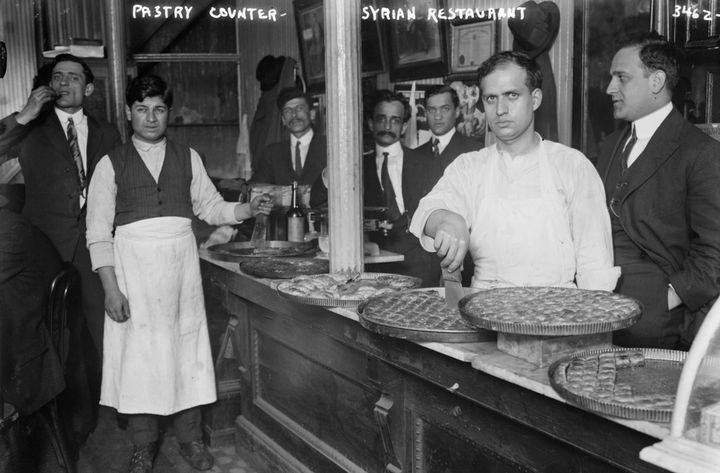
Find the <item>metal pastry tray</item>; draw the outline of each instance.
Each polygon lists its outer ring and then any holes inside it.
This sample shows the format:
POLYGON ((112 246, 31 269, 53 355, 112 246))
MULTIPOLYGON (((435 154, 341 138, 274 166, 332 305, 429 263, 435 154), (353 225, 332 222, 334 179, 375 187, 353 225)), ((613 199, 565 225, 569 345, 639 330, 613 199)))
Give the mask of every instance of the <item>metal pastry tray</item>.
POLYGON ((458 310, 450 310, 445 306, 444 288, 428 288, 382 294, 371 297, 360 304, 357 309, 361 325, 371 331, 387 336, 418 341, 451 342, 475 342, 495 339, 495 333, 472 327, 462 319, 458 310))
POLYGON ((265 241, 261 247, 256 247, 254 243, 249 241, 241 242, 233 242, 212 246, 207 249, 208 254, 214 259, 221 261, 234 262, 241 262, 251 258, 285 257, 296 256, 313 256, 318 250, 316 241, 306 242, 300 242, 278 241, 272 240, 270 241, 265 241))
POLYGON ((299 257, 294 257, 290 258, 257 258, 249 259, 240 263, 240 269, 245 273, 256 277, 274 279, 290 279, 302 275, 324 274, 329 272, 329 262, 326 260, 313 258, 299 257))
POLYGON ((560 336, 583 335, 608 332, 628 327, 636 323, 642 313, 642 305, 633 298, 610 292, 559 287, 509 287, 485 290, 466 296, 459 303, 460 314, 472 325, 481 328, 506 333, 540 336, 560 336), (590 321, 582 321, 572 320, 573 315, 585 314, 590 321), (548 316, 541 322, 536 320, 543 310, 548 316), (608 306, 612 306, 612 314, 607 313, 608 306))
POLYGON ((578 359, 596 357, 601 353, 614 352, 641 352, 645 358, 645 366, 626 368, 617 368, 615 384, 619 381, 631 385, 633 395, 644 396, 671 397, 673 403, 683 365, 688 352, 660 349, 624 348, 620 347, 578 352, 555 361, 549 368, 548 374, 551 386, 566 400, 584 409, 612 416, 623 418, 667 423, 671 421, 673 408, 642 407, 619 401, 614 397, 610 399, 595 399, 571 390, 567 384, 560 381, 564 376, 556 376, 556 371, 565 370, 572 361, 578 359))
MULTIPOLYGON (((304 304, 329 307, 355 308, 369 296, 353 295, 352 289, 362 285, 363 281, 375 281, 379 280, 384 283, 386 287, 392 290, 413 289, 417 288, 422 284, 419 278, 389 273, 363 273, 357 274, 331 273, 318 275, 300 276, 292 279, 279 282, 274 285, 279 294, 284 298, 304 304), (325 280, 332 279, 340 281, 341 290, 347 293, 346 297, 338 295, 334 297, 310 296, 298 295, 293 292, 293 287, 305 279, 320 279, 325 280)), ((337 283, 334 288, 329 283, 325 289, 331 292, 337 289, 337 283)))

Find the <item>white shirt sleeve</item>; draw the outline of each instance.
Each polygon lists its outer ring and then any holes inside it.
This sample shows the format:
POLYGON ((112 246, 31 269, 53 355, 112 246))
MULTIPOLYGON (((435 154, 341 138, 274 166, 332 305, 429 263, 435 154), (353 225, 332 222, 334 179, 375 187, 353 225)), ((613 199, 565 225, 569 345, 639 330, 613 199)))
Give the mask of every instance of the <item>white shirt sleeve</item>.
POLYGON ((575 170, 574 177, 572 181, 573 191, 568 204, 569 218, 576 258, 576 283, 579 288, 612 291, 615 287, 620 274, 620 267, 613 267, 613 257, 612 234, 609 214, 605 200, 605 191, 599 175, 590 162, 583 156, 575 170))
POLYGON ((472 201, 475 195, 474 187, 470 180, 475 173, 469 169, 475 168, 477 164, 472 161, 479 159, 478 153, 469 153, 458 157, 446 168, 443 175, 429 193, 420 200, 418 207, 412 218, 409 231, 418 238, 423 248, 427 251, 434 252, 434 239, 424 233, 426 223, 430 215, 436 210, 444 209, 457 213, 464 219, 470 229, 471 216, 475 205, 472 201))
POLYGON ((200 157, 196 151, 190 148, 191 158, 192 178, 190 190, 193 209, 193 213, 203 220, 212 225, 236 224, 240 222, 235 217, 234 209, 239 203, 226 202, 219 193, 208 176, 200 157))
POLYGON ((113 230, 115 214, 115 206, 117 190, 114 171, 110 158, 106 154, 98 163, 89 184, 86 221, 87 229, 86 236, 93 270, 106 266, 114 266, 114 247, 113 230))

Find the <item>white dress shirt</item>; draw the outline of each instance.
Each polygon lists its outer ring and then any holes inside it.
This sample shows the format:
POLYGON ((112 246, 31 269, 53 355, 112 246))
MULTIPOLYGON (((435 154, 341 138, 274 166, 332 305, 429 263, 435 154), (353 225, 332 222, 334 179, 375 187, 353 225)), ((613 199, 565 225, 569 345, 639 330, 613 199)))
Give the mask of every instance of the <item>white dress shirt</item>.
MULTIPOLYGON (((83 167, 86 177, 88 173, 87 155, 88 129, 87 119, 84 113, 83 109, 81 109, 74 114, 70 114, 55 107, 55 111, 67 140, 67 129, 69 118, 73 118, 73 123, 76 130, 78 140, 78 144, 82 159, 83 167)), ((85 204, 85 194, 80 194, 80 208, 85 204)))
POLYGON ((310 143, 314 135, 314 131, 311 127, 307 132, 299 138, 297 138, 293 135, 291 135, 290 142, 290 152, 291 160, 293 168, 295 167, 295 153, 296 145, 299 141, 300 145, 301 162, 304 169, 306 161, 307 156, 309 149, 310 143))
MULTIPOLYGON (((103 266, 114 266, 113 235, 117 189, 114 170, 110 158, 106 154, 98 163, 89 186, 89 199, 87 211, 87 242, 94 271, 103 266)), ((190 191, 194 215, 212 225, 236 224, 234 209, 237 203, 227 202, 223 199, 208 176, 197 152, 190 148, 192 176, 190 191)), ((132 142, 141 158, 157 183, 164 162, 166 146, 166 139, 152 145, 138 140, 133 135, 132 142)))
POLYGON ((404 201, 402 193, 402 179, 403 157, 403 150, 399 141, 387 147, 384 147, 376 144, 376 170, 378 179, 382 187, 382 168, 384 157, 383 153, 388 152, 388 172, 393 188, 398 209, 401 213, 405 213, 404 201))
POLYGON ((455 128, 453 126, 448 132, 441 136, 437 136, 433 135, 431 139, 431 144, 433 139, 438 139, 438 154, 442 153, 448 145, 452 138, 456 132, 455 128))
POLYGON ((627 166, 630 167, 637 159, 644 150, 655 132, 672 111, 673 107, 672 103, 669 102, 659 109, 641 118, 634 121, 632 125, 635 129, 637 140, 633 148, 628 156, 627 166))

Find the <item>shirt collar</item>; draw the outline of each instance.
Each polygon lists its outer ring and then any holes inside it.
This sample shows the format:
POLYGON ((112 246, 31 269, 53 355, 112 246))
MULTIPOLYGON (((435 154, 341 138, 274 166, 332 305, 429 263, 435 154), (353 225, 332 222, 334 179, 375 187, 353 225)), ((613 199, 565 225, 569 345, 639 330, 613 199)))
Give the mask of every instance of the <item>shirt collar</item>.
POLYGON ((399 141, 397 141, 389 146, 385 147, 376 144, 376 154, 378 157, 382 157, 383 153, 386 152, 389 154, 389 157, 400 156, 402 153, 402 147, 399 141))
POLYGON ((443 148, 443 149, 447 146, 454 135, 456 131, 454 127, 453 127, 446 133, 444 135, 438 136, 433 135, 433 139, 437 139, 439 142, 439 147, 443 148))
POLYGON ((637 139, 649 140, 662 123, 671 112, 673 107, 672 102, 668 102, 667 104, 655 111, 645 116, 634 121, 633 125, 635 128, 637 139))
POLYGON ((308 146, 314 135, 314 131, 311 127, 305 134, 298 138, 291 134, 291 145, 294 147, 298 141, 302 145, 300 146, 304 147, 308 146))
POLYGON ((166 142, 166 138, 164 138, 160 141, 156 143, 148 143, 144 141, 137 139, 134 134, 131 138, 134 146, 138 150, 144 152, 148 152, 154 149, 160 148, 161 147, 165 147, 166 142))
POLYGON ((73 114, 70 114, 58 108, 54 108, 56 115, 60 121, 63 125, 67 124, 69 118, 73 118, 73 122, 76 126, 82 123, 85 117, 84 112, 82 108, 73 114))

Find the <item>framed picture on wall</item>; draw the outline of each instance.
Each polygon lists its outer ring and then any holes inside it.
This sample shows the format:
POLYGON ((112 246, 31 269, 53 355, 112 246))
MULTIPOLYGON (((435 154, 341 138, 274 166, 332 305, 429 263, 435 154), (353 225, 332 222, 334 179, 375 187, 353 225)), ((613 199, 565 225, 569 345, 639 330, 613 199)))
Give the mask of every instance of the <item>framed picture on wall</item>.
POLYGON ((295 0, 294 7, 303 74, 309 88, 314 89, 322 88, 324 83, 325 65, 325 49, 323 0, 295 0))
MULTIPOLYGON (((372 18, 361 20, 361 69, 363 77, 377 74, 385 71, 385 57, 380 26, 380 22, 372 19, 372 18)), ((362 7, 371 6, 377 9, 377 0, 362 0, 362 7)))
POLYGON ((492 20, 466 20, 450 22, 449 28, 450 60, 450 74, 474 75, 480 65, 497 51, 498 45, 497 22, 492 20))
POLYGON ((444 9, 444 0, 388 0, 390 10, 415 10, 415 19, 402 18, 387 22, 391 56, 389 62, 390 78, 393 82, 443 76, 448 72, 447 52, 445 30, 445 21, 438 21, 428 18, 428 8, 444 9))

